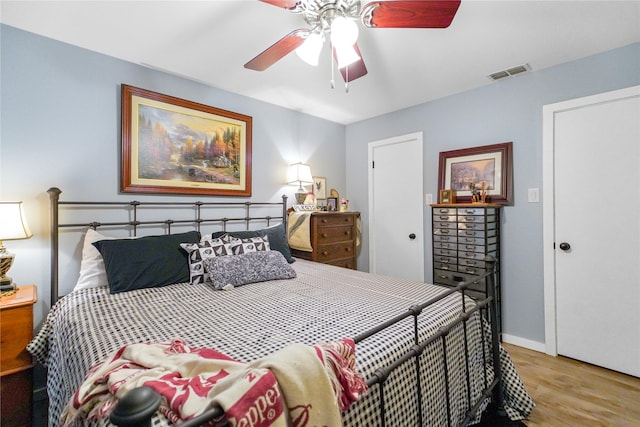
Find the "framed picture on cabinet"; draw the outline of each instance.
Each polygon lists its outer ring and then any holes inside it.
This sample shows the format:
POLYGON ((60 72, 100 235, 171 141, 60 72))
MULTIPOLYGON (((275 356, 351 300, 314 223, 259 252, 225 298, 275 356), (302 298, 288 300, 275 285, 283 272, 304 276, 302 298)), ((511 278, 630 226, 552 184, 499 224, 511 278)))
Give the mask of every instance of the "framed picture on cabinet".
POLYGON ((439 191, 439 203, 444 204, 451 204, 456 203, 456 190, 448 189, 443 189, 439 191))
POLYGON ((338 210, 338 198, 334 197, 328 197, 326 207, 327 205, 327 211, 329 211, 334 212, 338 210))
POLYGON ((251 197, 252 117, 122 84, 121 192, 146 193, 191 194, 251 197))
POLYGON ((497 144, 440 152, 439 159, 439 177, 438 184, 439 190, 451 189, 455 191, 456 203, 472 203, 472 188, 478 188, 483 187, 487 195, 487 202, 508 205, 512 203, 512 142, 497 144))
POLYGON ((314 176, 313 179, 313 192, 317 200, 326 200, 327 198, 326 181, 326 177, 322 177, 314 176))

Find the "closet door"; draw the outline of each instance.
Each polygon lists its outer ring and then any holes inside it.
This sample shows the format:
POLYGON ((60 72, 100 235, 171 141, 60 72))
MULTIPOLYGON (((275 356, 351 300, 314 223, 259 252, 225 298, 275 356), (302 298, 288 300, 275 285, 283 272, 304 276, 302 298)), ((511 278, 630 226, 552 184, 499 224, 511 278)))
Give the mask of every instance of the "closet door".
POLYGON ((631 96, 619 99, 591 98, 584 104, 555 113, 554 127, 555 271, 557 338, 557 352, 562 355, 640 377, 640 96, 631 96))

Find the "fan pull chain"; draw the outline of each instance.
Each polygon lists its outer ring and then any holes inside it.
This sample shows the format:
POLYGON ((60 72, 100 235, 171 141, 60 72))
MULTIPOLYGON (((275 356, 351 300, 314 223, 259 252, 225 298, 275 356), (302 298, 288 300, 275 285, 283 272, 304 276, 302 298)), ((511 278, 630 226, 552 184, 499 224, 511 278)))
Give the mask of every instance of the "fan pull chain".
POLYGON ((349 66, 346 66, 345 71, 345 93, 349 93, 349 66))
POLYGON ((330 44, 329 52, 330 52, 331 73, 331 79, 330 83, 331 85, 331 89, 335 89, 334 70, 333 51, 333 46, 334 45, 330 44))

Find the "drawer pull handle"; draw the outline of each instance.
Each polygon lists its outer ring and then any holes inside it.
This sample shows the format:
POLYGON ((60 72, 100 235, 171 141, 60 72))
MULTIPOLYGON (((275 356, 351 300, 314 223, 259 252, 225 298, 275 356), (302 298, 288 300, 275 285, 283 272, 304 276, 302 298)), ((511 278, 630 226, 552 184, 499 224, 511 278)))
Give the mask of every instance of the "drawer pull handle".
POLYGON ((328 222, 327 219, 322 218, 324 219, 320 220, 324 223, 327 223, 328 222))
POLYGON ((324 238, 328 237, 328 234, 326 233, 322 233, 322 237, 324 238))
POLYGON ((350 252, 351 248, 347 247, 345 249, 346 252, 350 252))
POLYGON ((442 213, 448 213, 448 209, 440 209, 439 212, 442 213))
POLYGON ((448 279, 448 276, 444 275, 439 275, 437 276, 441 279, 448 279))
POLYGON ((467 216, 466 219, 468 221, 474 221, 475 217, 471 216, 467 216))
POLYGON ((450 233, 450 230, 441 230, 441 233, 446 234, 450 233))
POLYGON ((349 235, 349 231, 344 231, 344 235, 349 235))
POLYGON ((468 260, 467 263, 469 265, 477 265, 477 262, 476 261, 468 260))
POLYGON ((466 238, 465 241, 469 243, 473 243, 474 241, 474 239, 468 238, 466 238))
POLYGON ((443 220, 448 220, 448 216, 440 216, 440 219, 443 220))
POLYGON ((472 245, 466 245, 466 249, 470 249, 471 250, 476 248, 472 245))
POLYGON ((323 250, 322 255, 326 256, 329 255, 329 252, 327 251, 324 251, 323 250))
POLYGON ((474 212, 474 210, 472 209, 468 209, 464 211, 469 214, 473 214, 474 212))

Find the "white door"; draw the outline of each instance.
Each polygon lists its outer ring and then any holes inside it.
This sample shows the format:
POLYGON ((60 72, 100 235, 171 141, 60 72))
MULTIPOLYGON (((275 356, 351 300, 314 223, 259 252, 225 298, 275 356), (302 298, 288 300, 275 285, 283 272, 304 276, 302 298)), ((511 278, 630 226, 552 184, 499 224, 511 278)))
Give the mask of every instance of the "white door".
POLYGON ((424 207, 423 203, 422 132, 369 143, 369 240, 370 272, 405 279, 424 281, 424 243, 423 220, 424 207))
POLYGON ((640 90, 634 96, 629 96, 624 92, 582 99, 578 104, 570 104, 555 110, 553 119, 554 183, 553 193, 555 201, 555 278, 557 353, 566 356, 640 377, 640 90))

